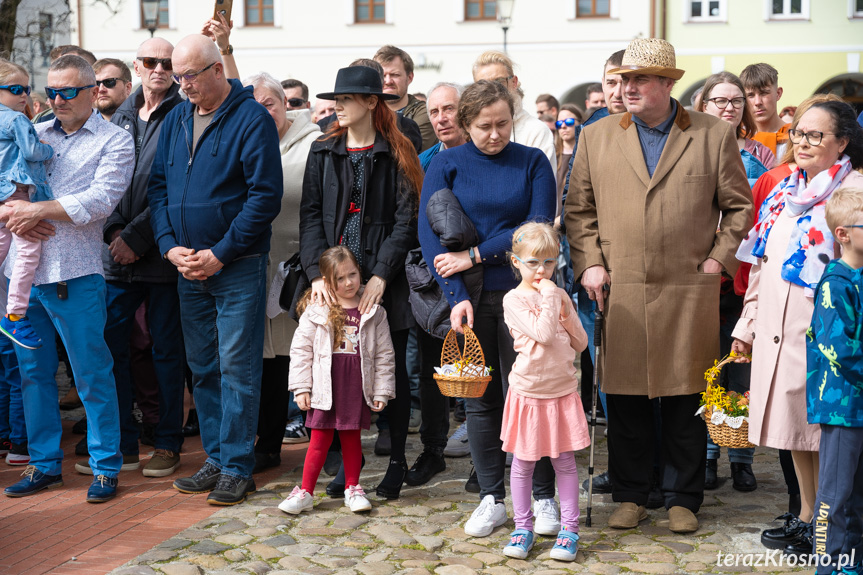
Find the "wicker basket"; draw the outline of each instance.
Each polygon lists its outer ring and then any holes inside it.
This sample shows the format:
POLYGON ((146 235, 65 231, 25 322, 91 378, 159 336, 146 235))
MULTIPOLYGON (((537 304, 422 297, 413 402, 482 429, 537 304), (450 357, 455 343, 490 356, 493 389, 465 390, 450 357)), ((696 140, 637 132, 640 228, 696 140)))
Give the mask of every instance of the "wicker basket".
MULTIPOLYGON (((736 429, 731 427, 724 423, 717 425, 711 422, 712 409, 707 408, 702 415, 707 427, 711 439, 718 446, 729 448, 744 448, 755 447, 755 445, 749 442, 748 437, 749 424, 747 420, 743 421, 740 427, 736 429)), ((735 361, 735 358, 728 356, 715 365, 718 370, 726 365, 735 361)), ((708 383, 708 387, 713 384, 708 383)))
POLYGON ((742 425, 736 429, 730 427, 726 424, 716 425, 710 421, 712 410, 705 412, 705 420, 709 434, 714 443, 719 446, 729 448, 744 448, 755 447, 755 445, 749 442, 748 437, 749 426, 748 421, 743 421, 742 425))
POLYGON ((451 329, 444 340, 441 356, 441 366, 460 362, 461 368, 457 374, 443 375, 435 373, 433 376, 437 383, 442 395, 450 397, 469 398, 482 397, 491 378, 490 374, 485 376, 485 363, 483 351, 475 334, 467 325, 463 325, 465 343, 463 352, 460 350, 456 332, 451 329), (470 358, 470 365, 466 363, 465 358, 470 358))

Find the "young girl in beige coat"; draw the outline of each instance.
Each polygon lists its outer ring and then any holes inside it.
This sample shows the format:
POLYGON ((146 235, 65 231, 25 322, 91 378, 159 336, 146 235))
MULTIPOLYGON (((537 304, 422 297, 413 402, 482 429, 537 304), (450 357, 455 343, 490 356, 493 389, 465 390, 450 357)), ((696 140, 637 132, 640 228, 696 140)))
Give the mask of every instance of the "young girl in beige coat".
POLYGON ((289 386, 300 409, 309 411, 305 425, 313 430, 304 465, 302 485, 295 488, 278 507, 287 513, 298 514, 313 507, 313 491, 333 438, 334 430, 338 429, 341 439, 346 482, 345 503, 354 513, 372 509, 359 482, 362 454, 360 439, 361 430, 370 428, 370 410, 381 411, 395 395, 394 353, 385 310, 376 304, 364 315, 358 309, 362 286, 359 266, 352 252, 346 246, 336 246, 326 250, 320 258, 319 269, 335 300, 332 306, 311 303, 311 290, 305 294, 298 306, 300 321, 292 342, 289 386))

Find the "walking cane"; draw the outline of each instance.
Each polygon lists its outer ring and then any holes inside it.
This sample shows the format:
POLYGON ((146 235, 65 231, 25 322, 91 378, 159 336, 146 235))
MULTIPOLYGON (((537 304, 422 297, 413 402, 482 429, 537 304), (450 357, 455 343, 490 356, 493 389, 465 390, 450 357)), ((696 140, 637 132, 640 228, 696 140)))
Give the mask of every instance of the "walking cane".
POLYGON ((590 449, 588 473, 589 474, 588 487, 588 500, 586 520, 586 526, 591 527, 592 501, 594 466, 595 441, 597 420, 596 418, 598 398, 600 362, 600 354, 603 322, 604 320, 602 312, 597 308, 595 312, 594 345, 595 345, 594 364, 592 399, 592 409, 589 423, 590 429, 590 449))

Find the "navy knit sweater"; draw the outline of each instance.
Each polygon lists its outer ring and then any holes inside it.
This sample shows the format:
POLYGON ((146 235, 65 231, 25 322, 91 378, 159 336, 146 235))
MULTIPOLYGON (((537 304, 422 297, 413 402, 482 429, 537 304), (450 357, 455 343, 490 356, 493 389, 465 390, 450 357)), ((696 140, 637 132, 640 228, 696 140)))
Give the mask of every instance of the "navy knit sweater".
POLYGON ((425 211, 429 199, 437 190, 450 188, 477 229, 480 242, 478 246, 484 268, 483 291, 510 290, 518 285, 505 253, 511 249, 513 231, 526 221, 551 221, 555 213, 556 190, 555 177, 548 159, 540 150, 511 142, 498 155, 484 155, 471 141, 463 145, 440 152, 432 161, 425 176, 419 211, 418 232, 423 254, 451 307, 470 298, 459 273, 444 279, 435 272, 433 262, 436 256, 447 251, 431 229, 425 211))

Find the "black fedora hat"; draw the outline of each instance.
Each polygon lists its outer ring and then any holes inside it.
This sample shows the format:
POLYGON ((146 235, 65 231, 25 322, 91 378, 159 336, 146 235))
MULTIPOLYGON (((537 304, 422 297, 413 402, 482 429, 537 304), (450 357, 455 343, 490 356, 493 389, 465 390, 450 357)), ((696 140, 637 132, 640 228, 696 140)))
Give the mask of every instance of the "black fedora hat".
POLYGON ((374 95, 385 100, 395 100, 400 99, 398 95, 382 93, 382 82, 379 74, 375 69, 360 65, 343 68, 338 71, 334 91, 316 94, 317 99, 334 100, 336 95, 353 94, 374 95))

